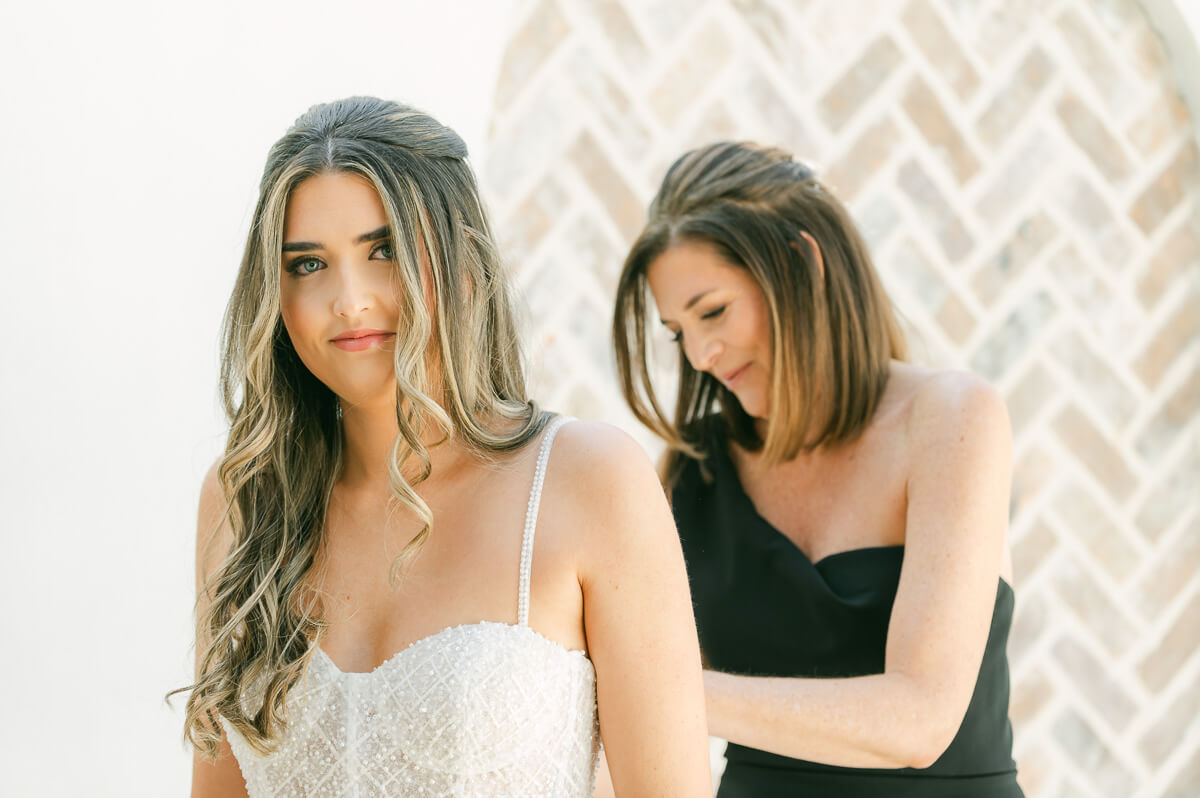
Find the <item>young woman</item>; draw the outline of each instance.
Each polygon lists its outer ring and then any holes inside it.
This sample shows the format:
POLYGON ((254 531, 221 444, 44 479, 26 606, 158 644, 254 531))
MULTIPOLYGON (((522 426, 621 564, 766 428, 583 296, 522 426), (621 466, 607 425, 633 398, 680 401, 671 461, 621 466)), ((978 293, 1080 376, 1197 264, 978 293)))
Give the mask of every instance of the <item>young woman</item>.
POLYGON ((187 705, 186 736, 196 747, 192 796, 590 796, 601 737, 617 795, 711 795, 700 664, 682 556, 654 471, 636 444, 607 426, 551 418, 527 398, 510 295, 460 137, 430 117, 407 107, 369 97, 314 106, 273 147, 267 161, 244 258, 227 312, 222 387, 231 425, 227 447, 202 487, 197 546, 197 675, 187 705))
POLYGON ((731 741, 719 796, 1019 796, 1011 750, 1005 646, 1014 604, 1006 532, 1010 479, 1010 430, 1003 401, 993 389, 973 375, 906 365, 904 340, 863 243, 844 208, 807 168, 779 150, 723 142, 689 152, 671 166, 651 207, 648 225, 631 249, 618 286, 613 337, 624 394, 635 415, 669 444, 663 471, 684 549, 707 667, 705 682, 710 732, 731 741), (654 392, 647 364, 646 291, 682 354, 674 418, 669 420, 654 392))

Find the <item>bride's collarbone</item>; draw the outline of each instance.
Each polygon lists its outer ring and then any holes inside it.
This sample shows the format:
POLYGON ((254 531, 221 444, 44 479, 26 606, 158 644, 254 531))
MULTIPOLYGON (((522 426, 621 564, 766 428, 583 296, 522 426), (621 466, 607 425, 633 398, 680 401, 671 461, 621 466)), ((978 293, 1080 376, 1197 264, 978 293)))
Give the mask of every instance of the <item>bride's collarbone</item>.
MULTIPOLYGON (((322 646, 332 659, 356 670, 366 670, 405 646, 451 627, 487 622, 516 624, 527 484, 517 502, 506 500, 490 506, 478 496, 434 512, 434 525, 417 555, 403 567, 396 582, 390 580, 393 562, 418 526, 414 521, 391 537, 366 529, 372 522, 382 524, 380 519, 344 518, 354 523, 353 531, 334 529, 326 542, 322 586, 325 619, 328 625, 322 646)), ((569 542, 563 539, 564 518, 553 502, 545 502, 539 514, 530 589, 530 626, 538 633, 570 650, 587 649, 582 620, 582 595, 569 542)))

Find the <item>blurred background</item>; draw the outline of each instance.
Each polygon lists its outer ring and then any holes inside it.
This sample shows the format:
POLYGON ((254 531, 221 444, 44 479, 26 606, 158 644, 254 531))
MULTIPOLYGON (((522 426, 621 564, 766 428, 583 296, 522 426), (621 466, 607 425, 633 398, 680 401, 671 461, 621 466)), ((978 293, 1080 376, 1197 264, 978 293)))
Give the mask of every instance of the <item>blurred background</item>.
POLYGON ((1200 157, 1194 120, 1200 108, 1200 4, 1179 0, 507 0, 397 2, 206 4, 202 10, 147 2, 45 7, 9 4, 1 8, 0 238, 6 250, 0 361, 3 440, 0 593, 2 796, 186 794, 191 761, 180 740, 182 713, 160 697, 190 679, 193 523, 200 479, 223 443, 215 392, 220 318, 235 273, 267 148, 309 104, 362 92, 411 101, 460 131, 470 146, 506 256, 526 301, 536 393, 548 406, 623 426, 656 454, 656 443, 623 410, 608 346, 610 304, 621 262, 667 165, 687 147, 721 137, 779 144, 812 164, 853 211, 912 336, 919 363, 974 369, 1006 394, 1016 433, 1012 525, 1018 607, 1010 648, 1015 753, 1028 796, 1196 796, 1200 790, 1200 309, 1200 157))

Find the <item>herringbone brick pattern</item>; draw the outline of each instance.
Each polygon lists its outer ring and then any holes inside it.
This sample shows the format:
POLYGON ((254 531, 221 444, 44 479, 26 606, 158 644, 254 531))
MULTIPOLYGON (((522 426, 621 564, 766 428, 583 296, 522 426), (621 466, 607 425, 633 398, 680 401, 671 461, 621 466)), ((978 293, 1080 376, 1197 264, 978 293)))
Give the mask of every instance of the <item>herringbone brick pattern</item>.
POLYGON ((1191 121, 1175 92, 1165 54, 1134 0, 531 0, 520 6, 497 91, 485 184, 507 256, 528 302, 539 394, 549 405, 637 430, 618 397, 608 339, 611 299, 622 258, 667 164, 686 147, 719 138, 749 138, 783 145, 815 165, 850 206, 865 231, 889 290, 909 322, 921 362, 974 369, 995 383, 1008 397, 1016 437, 1012 525, 1018 608, 1010 650, 1014 681, 1012 710, 1021 783, 1029 795, 1146 796, 1200 794, 1200 445, 1200 220, 1200 165, 1191 121))

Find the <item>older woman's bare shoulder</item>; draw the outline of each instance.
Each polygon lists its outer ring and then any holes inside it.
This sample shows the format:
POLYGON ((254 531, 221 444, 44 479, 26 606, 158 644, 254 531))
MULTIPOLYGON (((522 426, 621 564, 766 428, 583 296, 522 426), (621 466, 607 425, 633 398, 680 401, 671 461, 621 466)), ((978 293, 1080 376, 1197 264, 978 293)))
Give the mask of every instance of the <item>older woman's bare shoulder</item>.
POLYGON ((1011 433, 1007 410, 1002 396, 997 389, 979 375, 967 371, 923 369, 909 366, 898 372, 900 380, 907 385, 906 426, 911 444, 920 445, 949 438, 960 438, 966 435, 1003 438, 1011 438, 1011 433))

